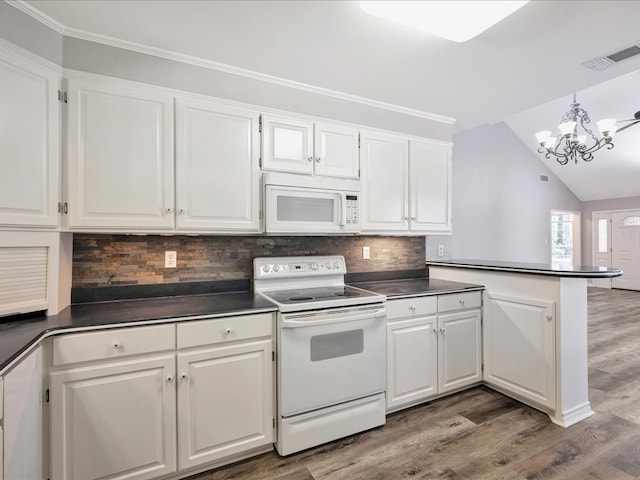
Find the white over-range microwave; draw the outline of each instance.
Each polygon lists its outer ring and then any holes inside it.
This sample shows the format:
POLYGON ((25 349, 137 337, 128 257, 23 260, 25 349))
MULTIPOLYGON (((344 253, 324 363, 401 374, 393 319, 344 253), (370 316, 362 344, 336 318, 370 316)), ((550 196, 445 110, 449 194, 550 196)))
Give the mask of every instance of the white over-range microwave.
POLYGON ((265 197, 265 232, 273 234, 354 234, 360 232, 360 182, 356 180, 307 176, 274 172, 264 172, 263 178, 265 197))

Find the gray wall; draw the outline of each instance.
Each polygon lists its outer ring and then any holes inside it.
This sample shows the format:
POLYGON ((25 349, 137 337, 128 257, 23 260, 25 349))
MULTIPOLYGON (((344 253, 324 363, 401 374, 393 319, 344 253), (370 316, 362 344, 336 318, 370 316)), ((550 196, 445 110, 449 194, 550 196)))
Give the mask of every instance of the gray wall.
POLYGON ((0 4, 0 37, 20 47, 44 58, 58 65, 62 65, 63 51, 62 35, 8 4, 3 1, 0 4))
POLYGON ((640 196, 632 197, 602 200, 588 201, 582 202, 582 242, 583 246, 582 255, 582 263, 585 265, 591 265, 593 262, 592 254, 593 244, 592 213, 596 211, 627 210, 625 209, 640 209, 640 196))
POLYGON ((580 212, 580 202, 503 122, 495 125, 486 125, 454 135, 453 166, 453 222, 452 253, 454 258, 465 258, 546 263, 550 261, 550 212, 555 209, 580 212), (540 181, 540 175, 548 175, 548 182, 540 181))

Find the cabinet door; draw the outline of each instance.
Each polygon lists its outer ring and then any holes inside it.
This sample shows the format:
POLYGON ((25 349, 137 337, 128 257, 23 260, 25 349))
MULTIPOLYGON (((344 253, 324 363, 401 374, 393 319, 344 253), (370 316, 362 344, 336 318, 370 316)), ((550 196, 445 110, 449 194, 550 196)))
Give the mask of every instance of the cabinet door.
POLYGON ((439 330, 438 357, 439 370, 438 374, 439 384, 439 393, 445 393, 482 381, 481 336, 481 314, 480 309, 438 315, 439 330))
POLYGON ((255 233, 260 231, 259 211, 260 207, 259 172, 259 116, 256 112, 196 100, 176 99, 176 184, 177 228, 187 230, 211 230, 255 233))
POLYGON ((314 166, 313 147, 313 123, 307 121, 282 117, 263 116, 263 169, 295 173, 312 174, 314 166))
POLYGON ((108 79, 90 80, 71 78, 68 83, 68 114, 69 228, 96 228, 132 230, 154 230, 171 229, 173 224, 173 97, 152 91, 123 84, 108 79))
POLYGON ((42 479, 43 468, 43 455, 42 377, 43 373, 42 350, 39 346, 7 374, 4 379, 4 413, 3 418, 4 436, 4 451, 0 450, 0 455, 4 456, 3 478, 10 480, 33 479, 42 479))
POLYGON ((361 167, 363 196, 362 211, 362 231, 395 232, 406 232, 408 227, 408 140, 403 137, 366 133, 362 135, 361 150, 361 167))
POLYGON ((174 372, 175 368, 175 354, 169 354, 135 360, 88 366, 50 373, 51 406, 51 474, 53 480, 81 479, 86 480, 108 478, 134 480, 149 479, 168 474, 176 471, 176 405, 174 372))
POLYGON ((451 231, 451 174, 450 147, 427 142, 411 140, 409 157, 410 161, 409 172, 411 184, 410 189, 410 215, 412 231, 447 233, 451 231))
POLYGON ((543 406, 555 408, 555 320, 555 303, 548 301, 511 297, 490 293, 489 303, 484 323, 484 337, 485 381, 507 391, 543 406))
POLYGON ((358 137, 359 133, 357 129, 338 125, 326 124, 315 124, 314 129, 315 175, 331 176, 345 178, 359 178, 359 156, 358 137))
POLYGON ((178 354, 178 420, 179 468, 184 469, 211 462, 273 443, 273 381, 272 344, 271 339, 200 350, 178 354))
POLYGON ((413 404, 437 394, 437 334, 434 330, 436 326, 436 315, 422 318, 394 322, 387 324, 387 411, 403 406, 413 404))
POLYGON ((57 96, 60 85, 60 74, 41 65, 4 50, 0 50, 0 91, 5 92, 0 97, 0 110, 3 119, 0 124, 0 225, 50 227, 56 227, 58 223, 57 207, 59 199, 59 164, 60 110, 57 96))

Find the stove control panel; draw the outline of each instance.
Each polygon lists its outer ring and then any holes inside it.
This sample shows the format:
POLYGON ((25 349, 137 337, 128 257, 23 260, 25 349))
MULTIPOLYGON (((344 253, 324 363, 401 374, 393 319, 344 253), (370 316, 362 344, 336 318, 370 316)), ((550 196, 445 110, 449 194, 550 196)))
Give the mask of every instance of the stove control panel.
POLYGON ((342 275, 346 274, 346 264, 343 256, 327 256, 315 257, 260 257, 254 259, 254 273, 255 279, 278 278, 307 277, 319 277, 329 275, 342 275))

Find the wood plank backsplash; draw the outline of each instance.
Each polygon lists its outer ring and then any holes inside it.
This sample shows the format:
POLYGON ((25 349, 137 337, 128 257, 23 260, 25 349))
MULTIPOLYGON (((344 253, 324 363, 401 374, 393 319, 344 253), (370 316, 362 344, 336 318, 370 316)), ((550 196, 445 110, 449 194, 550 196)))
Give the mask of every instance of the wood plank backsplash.
POLYGON ((229 279, 252 279, 252 258, 261 256, 344 255, 349 273, 362 272, 421 269, 425 267, 425 237, 338 236, 316 237, 270 237, 261 236, 239 237, 194 236, 180 235, 171 236, 151 235, 147 236, 74 234, 73 249, 73 287, 85 287, 115 285, 136 285, 229 279), (165 250, 177 251, 177 269, 164 268, 165 250), (370 260, 362 260, 362 248, 365 244, 370 247, 370 260))

